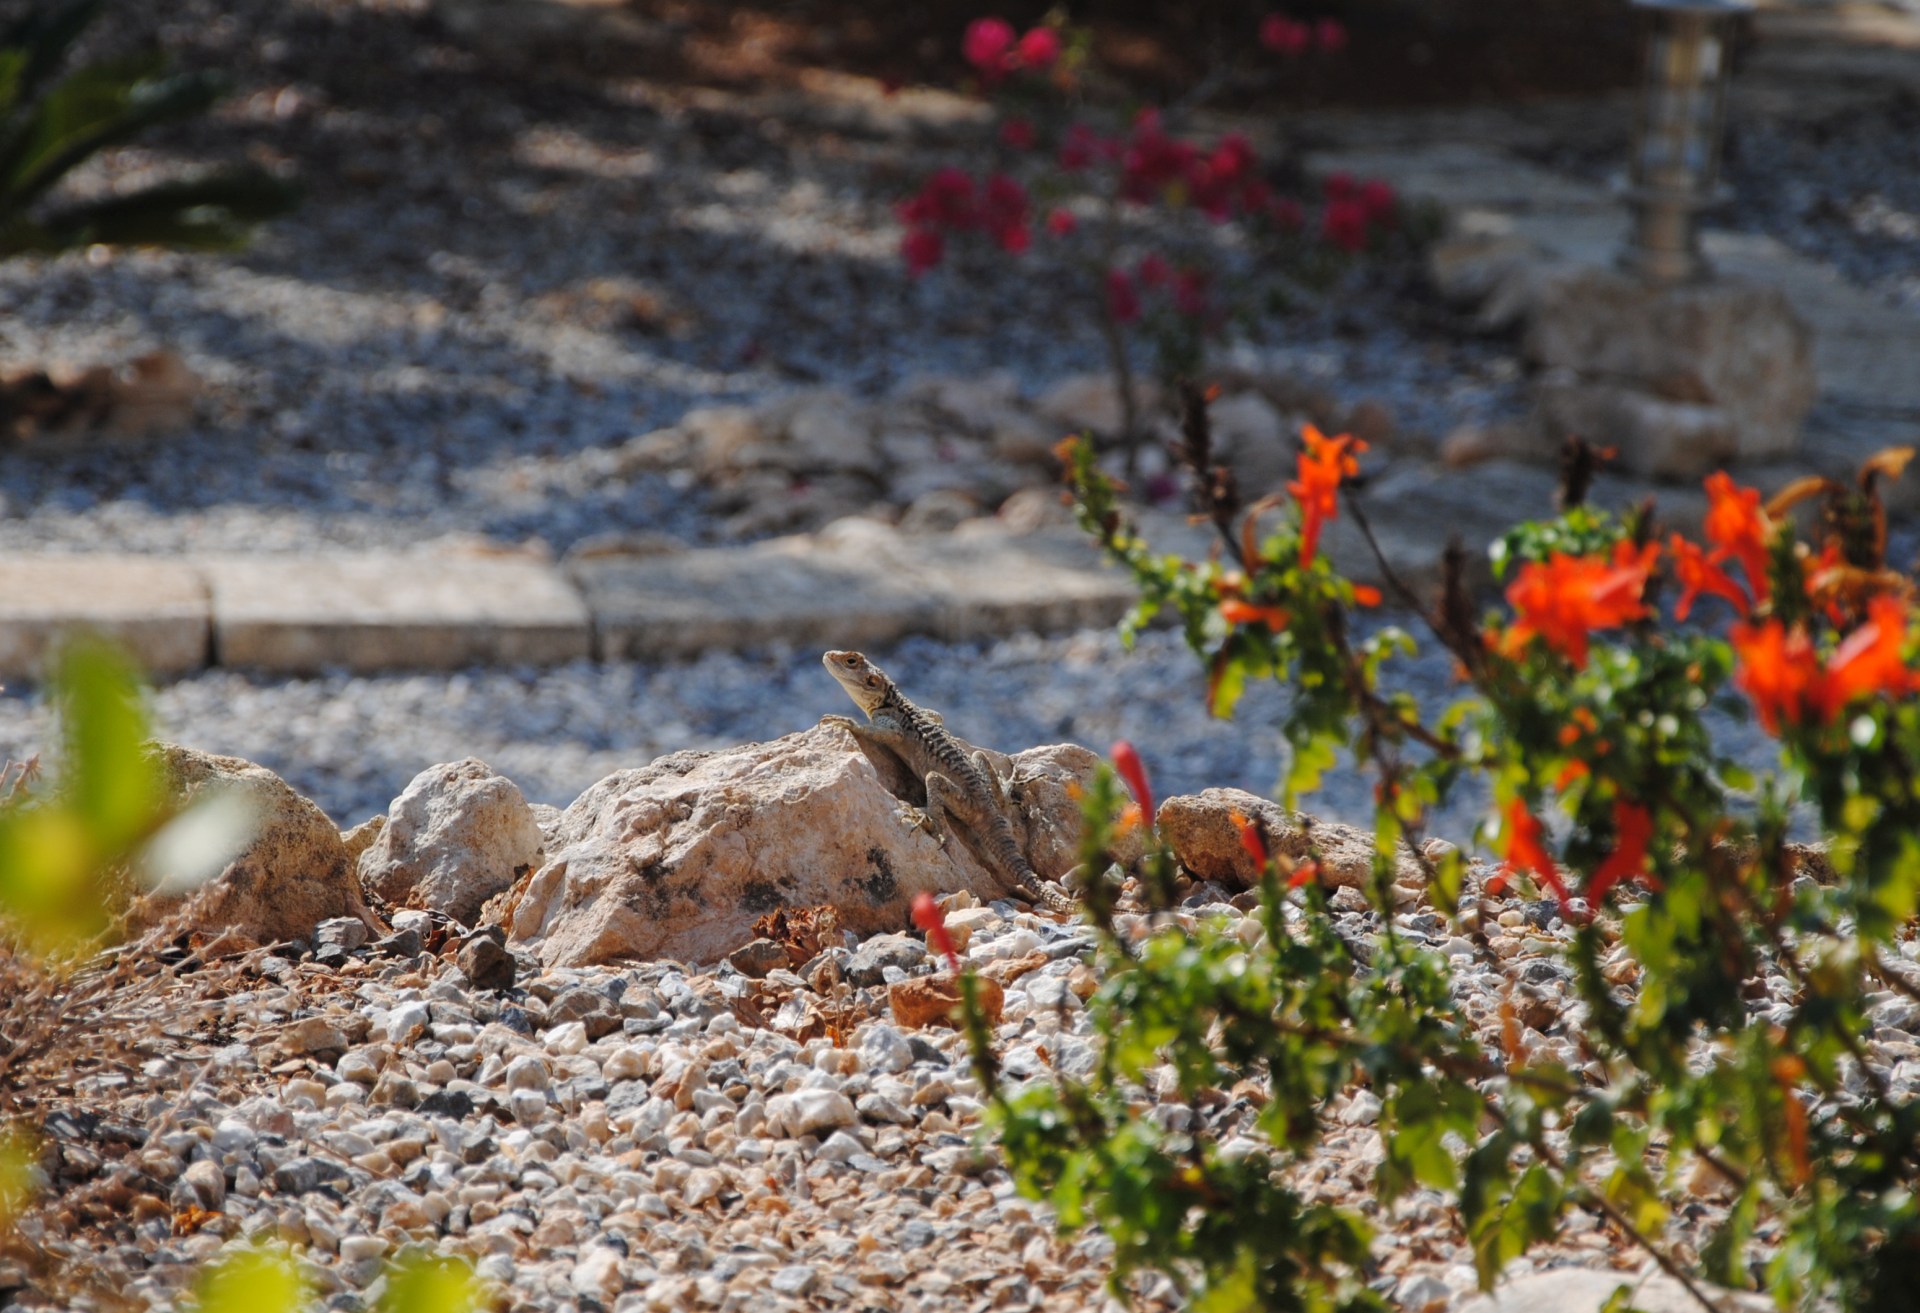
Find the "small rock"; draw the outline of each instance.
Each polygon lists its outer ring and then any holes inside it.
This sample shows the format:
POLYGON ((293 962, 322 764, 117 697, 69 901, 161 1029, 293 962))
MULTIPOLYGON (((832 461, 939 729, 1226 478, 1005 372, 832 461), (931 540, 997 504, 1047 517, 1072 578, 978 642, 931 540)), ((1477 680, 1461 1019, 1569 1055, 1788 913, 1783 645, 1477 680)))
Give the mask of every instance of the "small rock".
POLYGON ((506 1087, 509 1091, 525 1089, 545 1089, 549 1082, 549 1074, 546 1064, 530 1054, 522 1054, 507 1064, 504 1074, 506 1087))
POLYGON ((177 1183, 175 1194, 177 1200, 186 1195, 184 1202, 194 1204, 208 1211, 220 1211, 224 1205, 227 1191, 224 1174, 216 1163, 205 1159, 189 1164, 177 1183))
POLYGON ((847 981, 855 986, 872 987, 885 983, 884 970, 888 965, 909 971, 926 960, 927 950, 923 942, 903 934, 883 934, 874 936, 862 943, 845 965, 844 974, 847 981))
POLYGON ((855 1106, 846 1095, 836 1090, 804 1088, 768 1099, 767 1108, 769 1120, 783 1125, 789 1135, 796 1137, 815 1134, 823 1130, 858 1124, 859 1117, 855 1106))
POLYGON ((793 964, 786 945, 767 938, 758 938, 734 951, 726 960, 743 975, 755 979, 764 978, 771 970, 788 970, 793 964))
POLYGON ((576 1022, 582 1026, 587 1037, 596 1040, 620 1029, 624 1019, 620 1010, 605 993, 585 985, 579 985, 564 990, 555 996, 549 1005, 548 1019, 550 1026, 576 1022))
POLYGON ((813 1288, 817 1280, 816 1268, 808 1265, 794 1265, 777 1269, 769 1280, 769 1286, 776 1293, 796 1298, 804 1296, 813 1288))
POLYGON ((577 1294, 608 1303, 621 1285, 620 1266, 624 1256, 620 1251, 608 1245, 597 1244, 588 1247, 575 1265, 569 1278, 569 1284, 577 1294))
POLYGON ((893 1027, 882 1024, 876 1024, 866 1028, 858 1043, 858 1049, 864 1069, 872 1073, 893 1074, 905 1071, 913 1065, 914 1055, 906 1037, 893 1027))
POLYGON ((314 927, 314 941, 317 951, 331 946, 350 954, 368 941, 369 931, 366 923, 356 917, 336 917, 322 921, 314 927))
MULTIPOLYGON (((956 1026, 961 997, 958 985, 950 975, 911 978, 889 986, 888 997, 893 1016, 899 1025, 908 1029, 919 1029, 936 1023, 956 1026)), ((1004 991, 998 983, 984 977, 977 977, 977 1000, 989 1024, 997 1024, 1004 1010, 1004 991)))
POLYGON ((500 991, 512 988, 516 978, 516 961, 504 945, 504 932, 497 926, 489 926, 469 937, 457 954, 456 963, 475 989, 500 991))
POLYGON ((1395 1291, 1395 1303, 1406 1313, 1443 1313, 1452 1304, 1453 1290, 1438 1278, 1430 1274, 1423 1274, 1401 1283, 1395 1291))
POLYGON ((350 1042, 346 1034, 329 1019, 318 1017, 307 1017, 291 1023, 281 1032, 277 1045, 282 1052, 294 1056, 301 1056, 346 1050, 350 1042))
POLYGON ((411 928, 397 931, 373 943, 373 950, 379 955, 400 958, 413 958, 419 956, 423 948, 422 936, 411 928))

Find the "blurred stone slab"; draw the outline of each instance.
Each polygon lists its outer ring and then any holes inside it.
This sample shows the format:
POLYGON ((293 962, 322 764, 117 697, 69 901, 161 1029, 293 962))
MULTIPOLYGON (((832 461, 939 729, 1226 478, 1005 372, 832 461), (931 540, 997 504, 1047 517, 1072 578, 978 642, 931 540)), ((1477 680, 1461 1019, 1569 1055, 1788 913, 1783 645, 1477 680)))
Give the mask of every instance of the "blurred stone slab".
POLYGON ((717 548, 632 558, 587 558, 571 568, 594 616, 597 655, 604 660, 687 656, 706 650, 778 643, 833 647, 879 646, 914 633, 955 641, 1023 631, 1051 632, 1114 623, 1136 597, 1125 573, 1102 563, 1095 545, 1068 530, 1015 536, 984 521, 954 534, 912 536, 873 521, 848 520, 813 535, 775 539, 741 548, 717 548))
POLYGON ((1060 632, 1114 624, 1137 599, 1137 589, 1123 570, 1105 565, 1096 546, 1076 529, 1012 535, 998 529, 990 520, 970 521, 954 533, 921 537, 897 536, 887 550, 889 559, 935 603, 936 611, 929 632, 945 641, 965 641, 1019 632, 1060 632))
POLYGON ((293 674, 326 670, 453 669, 472 664, 549 665, 587 657, 591 649, 589 618, 583 601, 557 570, 537 562, 502 557, 366 556, 311 559, 207 557, 197 562, 211 596, 215 655, 219 663, 293 674))
POLYGON ((68 633, 91 630, 120 642, 149 675, 179 674, 207 665, 210 653, 210 614, 207 590, 198 571, 180 562, 150 557, 91 554, 10 556, 0 559, 0 677, 37 677, 49 654, 68 633))
POLYGON ((846 647, 883 644, 908 634, 930 632, 939 604, 865 545, 823 543, 802 535, 733 548, 698 549, 662 555, 589 558, 570 567, 593 616, 595 654, 601 661, 690 656, 711 649, 736 649, 778 642, 846 647))
MULTIPOLYGON (((1702 1305, 1676 1280, 1661 1274, 1646 1275, 1585 1268, 1563 1268, 1525 1275, 1501 1284, 1491 1294, 1477 1295, 1458 1304, 1458 1313, 1600 1313, 1615 1290, 1624 1284, 1632 1291, 1629 1307, 1642 1313, 1702 1313, 1702 1305)), ((1772 1301, 1759 1294, 1734 1291, 1703 1283, 1700 1289, 1721 1313, 1759 1313, 1776 1308, 1772 1301)))

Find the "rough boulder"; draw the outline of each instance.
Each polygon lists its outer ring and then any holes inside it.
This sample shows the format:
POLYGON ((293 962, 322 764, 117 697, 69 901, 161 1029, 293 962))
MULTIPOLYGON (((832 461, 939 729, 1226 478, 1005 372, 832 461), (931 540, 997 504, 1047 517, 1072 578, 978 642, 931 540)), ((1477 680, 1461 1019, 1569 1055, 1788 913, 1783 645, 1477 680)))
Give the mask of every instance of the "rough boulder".
MULTIPOLYGON (((607 777, 568 807, 553 837, 548 861, 489 908, 516 946, 530 947, 549 965, 577 966, 617 960, 668 957, 691 962, 714 962, 751 940, 754 920, 778 908, 833 906, 841 927, 863 935, 904 928, 915 893, 969 890, 985 898, 1005 892, 960 837, 943 846, 915 824, 917 813, 884 790, 874 769, 843 729, 819 726, 785 738, 716 752, 682 752, 607 777)), ((1057 877, 1073 866, 1079 815, 1067 784, 1090 781, 1096 758, 1083 747, 1056 744, 1014 756, 1029 859, 1043 877, 1057 877)))
POLYGON ((385 931, 363 901, 341 833, 323 811, 268 769, 243 759, 213 755, 174 745, 159 745, 155 750, 162 762, 171 801, 184 807, 207 790, 232 790, 251 804, 258 826, 250 842, 219 874, 188 893, 149 893, 135 899, 127 911, 130 930, 146 930, 174 913, 183 913, 186 929, 263 944, 310 936, 319 922, 344 916, 360 918, 378 934, 385 931))
POLYGON ((385 825, 358 861, 363 886, 395 905, 441 911, 466 925, 473 925, 484 902, 508 888, 538 861, 544 839, 535 814, 516 785, 480 760, 472 759, 436 765, 418 773, 391 805, 385 825))
MULTIPOLYGON (((1238 815, 1258 823, 1271 853, 1297 861, 1307 860, 1311 849, 1318 849, 1323 882, 1365 890, 1371 879, 1374 836, 1355 827, 1288 813, 1272 801, 1238 789, 1213 788, 1199 794, 1170 797, 1162 803, 1156 815, 1156 828, 1184 867, 1195 876, 1238 891, 1253 887, 1258 877, 1257 864, 1241 843, 1238 815)), ((1396 864, 1396 884, 1417 884, 1424 878, 1412 852, 1403 847, 1396 864)))

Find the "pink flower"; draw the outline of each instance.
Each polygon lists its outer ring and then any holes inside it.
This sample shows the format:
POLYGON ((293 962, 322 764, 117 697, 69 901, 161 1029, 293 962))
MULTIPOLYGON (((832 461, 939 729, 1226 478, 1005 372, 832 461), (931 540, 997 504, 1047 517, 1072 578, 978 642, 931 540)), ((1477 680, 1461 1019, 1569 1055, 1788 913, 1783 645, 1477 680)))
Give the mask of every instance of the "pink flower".
POLYGON ((1077 227, 1077 217, 1069 210, 1062 208, 1056 208, 1049 213, 1046 222, 1047 231, 1055 237, 1064 237, 1074 232, 1077 227))
POLYGON ((1326 53, 1337 53, 1345 49, 1348 43, 1348 33, 1342 24, 1331 18, 1323 18, 1314 26, 1314 38, 1320 50, 1326 53))
POLYGON ((1264 47, 1285 57, 1297 57, 1305 53, 1311 45, 1313 33, 1307 24, 1295 21, 1276 13, 1268 16, 1262 21, 1259 31, 1259 40, 1264 47))
POLYGON ((1276 226, 1285 231, 1298 231, 1304 226, 1305 220, 1304 210, 1299 201, 1291 197, 1278 197, 1271 203, 1270 212, 1271 217, 1276 226))
POLYGON ((1393 188, 1383 180, 1368 180, 1360 185, 1355 198, 1365 211, 1369 222, 1381 224, 1391 223, 1396 214, 1398 202, 1393 188))
POLYGON ((1223 137, 1211 154, 1203 158, 1195 156, 1190 161, 1186 180, 1194 205, 1216 221, 1227 219, 1231 211, 1235 188, 1252 174, 1255 160, 1250 144, 1242 134, 1232 133, 1223 137))
POLYGON ((1036 72, 1043 72, 1052 67, 1061 54, 1061 42, 1058 34, 1053 28, 1041 26, 1031 29, 1019 41, 1016 51, 1019 64, 1026 69, 1036 72))
POLYGON ((1062 169, 1072 172, 1082 170, 1090 166, 1103 151, 1104 144, 1099 136, 1085 123, 1074 123, 1066 131, 1059 153, 1059 162, 1062 169))
POLYGON ((1368 235, 1368 215, 1363 205, 1357 199, 1330 200, 1323 213, 1322 236, 1328 242, 1349 252, 1359 252, 1366 247, 1368 235))
POLYGON ((1207 308, 1205 275, 1196 271, 1187 270, 1179 273, 1174 279, 1172 293, 1175 306, 1180 314, 1196 319, 1205 314, 1207 308))
POLYGON ((901 252, 910 273, 918 277, 940 262, 944 253, 944 238, 937 230, 916 227, 909 230, 901 242, 901 252))
POLYGON ((1024 251, 1031 244, 1027 228, 1029 201, 1027 192, 1019 182, 1006 174, 995 174, 987 180, 980 204, 980 225, 1006 250, 1013 252, 1024 251))
POLYGON ((1357 191, 1357 186, 1352 176, 1344 172, 1335 172, 1327 176, 1322 183, 1324 197, 1331 202, 1353 199, 1357 191))
POLYGON ((1106 275, 1107 309, 1110 316, 1115 322, 1123 324, 1134 322, 1140 317, 1141 309, 1137 292, 1124 270, 1110 269, 1106 275))
POLYGON ((1123 175, 1121 193, 1126 200, 1144 204, 1153 199, 1155 195, 1175 182, 1185 181, 1190 175, 1196 152, 1190 144, 1171 137, 1164 131, 1158 110, 1148 108, 1139 114, 1122 157, 1123 175))
POLYGON ((1036 143, 1036 134, 1032 124, 1028 119, 1016 117, 1006 120, 1001 126, 999 133, 1000 140, 1012 149, 1024 151, 1032 149, 1036 143))
POLYGON ((901 204, 899 208, 900 217, 907 223, 952 228, 968 228, 976 222, 975 205, 975 184, 965 172, 955 167, 947 166, 935 171, 918 194, 901 204))
POLYGON ((990 81, 997 80, 1006 72, 1010 54, 1015 44, 1015 32, 1011 25, 997 17, 978 18, 970 24, 963 35, 962 50, 964 59, 990 81))
POLYGON ((1166 259, 1157 253, 1151 253, 1141 259, 1136 270, 1136 274, 1142 284, 1151 287, 1159 287, 1168 283, 1172 277, 1172 270, 1166 259))
POLYGON ((1219 178, 1229 181, 1237 181, 1251 172, 1257 163, 1248 137, 1240 133, 1228 133, 1219 140, 1209 161, 1212 172, 1219 178))

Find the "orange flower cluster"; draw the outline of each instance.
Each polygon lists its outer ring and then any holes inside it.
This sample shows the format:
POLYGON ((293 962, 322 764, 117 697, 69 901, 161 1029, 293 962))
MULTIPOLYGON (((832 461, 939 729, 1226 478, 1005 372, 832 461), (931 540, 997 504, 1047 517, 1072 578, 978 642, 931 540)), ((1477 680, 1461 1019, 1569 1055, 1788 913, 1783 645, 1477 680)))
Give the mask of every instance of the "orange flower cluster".
POLYGON ((1660 881, 1647 870, 1647 851, 1654 832, 1653 818, 1645 807, 1620 799, 1614 802, 1615 849, 1588 878, 1586 897, 1596 905, 1612 887, 1625 880, 1635 880, 1652 888, 1658 888, 1660 881))
POLYGON ((1747 693, 1768 732, 1778 734, 1783 725, 1830 724, 1846 707, 1863 698, 1883 694, 1898 696, 1920 689, 1920 676, 1905 661, 1908 616, 1905 602, 1885 594, 1869 601, 1868 620, 1847 636, 1823 663, 1804 627, 1787 628, 1776 618, 1759 624, 1737 623, 1729 633, 1738 661, 1734 681, 1747 693))
POLYGON ((1277 606, 1256 604, 1243 599, 1230 597, 1221 601, 1219 608, 1222 615, 1231 625, 1262 624, 1271 632, 1278 633, 1285 629, 1291 618, 1285 610, 1277 606))
POLYGON ((1516 797, 1507 804, 1503 816, 1506 841, 1503 871, 1510 872, 1525 870, 1531 871, 1547 884, 1564 908, 1569 898, 1569 891, 1558 867, 1544 841, 1544 831, 1541 824, 1533 815, 1522 798, 1516 797))
POLYGON ((1300 564, 1304 567, 1314 559, 1322 527, 1337 514, 1337 495, 1341 481, 1358 473, 1357 455, 1368 449, 1365 442, 1348 434, 1328 439, 1313 425, 1303 427, 1304 449, 1298 459, 1298 480, 1288 482, 1287 489, 1300 503, 1303 513, 1300 564))
POLYGON ((1675 533, 1669 542, 1682 592, 1675 608, 1675 618, 1685 620, 1700 595, 1718 596, 1732 604, 1744 619, 1769 598, 1768 543, 1774 527, 1761 506, 1758 489, 1738 487, 1725 472, 1716 472, 1704 481, 1710 503, 1703 531, 1713 547, 1711 552, 1675 533), (1731 559, 1741 564, 1747 582, 1744 589, 1722 566, 1731 559))
POLYGON ((1731 557, 1742 565, 1754 605, 1764 603, 1769 598, 1768 543, 1773 527, 1760 505, 1758 489, 1737 487, 1725 472, 1716 472, 1704 481, 1710 504, 1704 524, 1705 537, 1714 545, 1714 552, 1706 559, 1715 566, 1731 557))
POLYGON ((1511 658, 1537 637, 1578 667, 1585 667, 1592 630, 1616 627, 1648 615, 1643 594, 1660 549, 1652 544, 1639 548, 1625 540, 1617 545, 1611 560, 1597 556, 1574 557, 1555 551, 1546 562, 1527 562, 1505 594, 1517 617, 1498 643, 1499 651, 1511 658))

